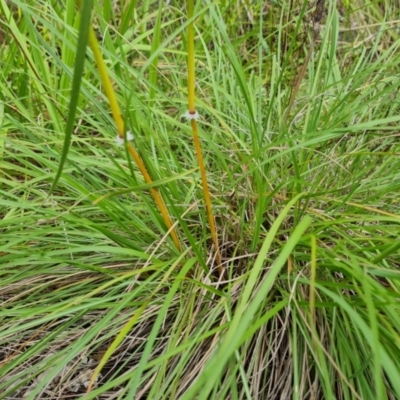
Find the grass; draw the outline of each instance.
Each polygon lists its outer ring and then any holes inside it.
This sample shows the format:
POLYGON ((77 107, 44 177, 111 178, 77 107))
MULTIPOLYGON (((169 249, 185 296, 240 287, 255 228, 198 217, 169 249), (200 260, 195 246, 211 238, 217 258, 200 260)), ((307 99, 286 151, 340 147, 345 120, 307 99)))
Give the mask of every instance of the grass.
POLYGON ((1 20, 0 85, 0 298, 0 391, 3 399, 307 399, 400 399, 399 283, 400 163, 399 45, 398 6, 388 1, 319 2, 318 14, 311 3, 296 1, 266 2, 194 2, 196 106, 201 118, 197 121, 222 264, 217 261, 191 128, 182 116, 187 111, 187 14, 181 3, 148 1, 93 2, 93 25, 126 126, 135 136, 131 143, 153 180, 146 181, 130 157, 128 147, 114 144, 117 131, 91 48, 87 47, 83 73, 77 72, 75 59, 82 37, 74 1, 0 1, 1 20), (150 192, 155 189, 161 195, 182 248, 178 249, 150 192), (69 120, 72 138, 67 155, 64 148, 69 120), (76 116, 68 118, 75 95, 76 116), (79 95, 73 84, 76 75, 81 81, 79 95))

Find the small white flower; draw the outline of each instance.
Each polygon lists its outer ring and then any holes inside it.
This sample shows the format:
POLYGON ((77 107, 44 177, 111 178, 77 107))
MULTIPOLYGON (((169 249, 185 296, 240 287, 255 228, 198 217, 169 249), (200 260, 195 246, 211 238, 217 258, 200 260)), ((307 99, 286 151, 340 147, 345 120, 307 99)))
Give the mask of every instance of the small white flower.
POLYGON ((124 139, 122 138, 117 134, 116 138, 115 138, 117 146, 119 146, 123 145, 124 141, 124 139))
MULTIPOLYGON (((124 138, 121 138, 117 133, 116 140, 116 144, 119 146, 123 145, 124 141, 124 138)), ((133 140, 134 138, 134 137, 131 131, 127 131, 126 134, 126 140, 129 141, 133 140)))
POLYGON ((190 112, 188 109, 185 114, 184 113, 182 117, 186 119, 187 120, 198 120, 199 118, 199 113, 198 115, 197 111, 193 112, 190 112))

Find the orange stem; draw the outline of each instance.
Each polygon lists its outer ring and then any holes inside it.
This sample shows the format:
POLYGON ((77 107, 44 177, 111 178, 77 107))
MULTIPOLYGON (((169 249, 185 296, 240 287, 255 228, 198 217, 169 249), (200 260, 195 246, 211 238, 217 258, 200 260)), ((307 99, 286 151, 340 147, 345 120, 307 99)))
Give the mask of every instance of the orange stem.
POLYGON ((210 227, 213 242, 216 254, 216 258, 218 270, 221 277, 223 273, 221 254, 220 255, 218 239, 212 207, 210 195, 203 158, 199 136, 198 137, 197 123, 195 119, 191 119, 191 123, 193 135, 193 138, 196 150, 198 162, 201 174, 203 190, 204 197, 206 205, 207 215, 210 227))
MULTIPOLYGON (((173 227, 173 224, 162 197, 160 193, 157 188, 151 187, 150 191, 160 211, 168 230, 169 230, 173 241, 178 250, 181 251, 181 247, 179 239, 175 230, 173 227)), ((144 178, 147 183, 152 183, 152 180, 140 156, 129 142, 128 145, 128 150, 131 155, 135 161, 144 178)))

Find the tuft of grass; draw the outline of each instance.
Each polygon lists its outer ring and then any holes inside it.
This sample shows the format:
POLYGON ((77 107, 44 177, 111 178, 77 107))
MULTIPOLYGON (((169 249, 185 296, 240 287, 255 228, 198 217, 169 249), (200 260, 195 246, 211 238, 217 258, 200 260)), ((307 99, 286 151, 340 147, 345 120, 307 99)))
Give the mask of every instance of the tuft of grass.
POLYGON ((400 399, 399 289, 400 153, 398 136, 400 131, 398 6, 393 2, 327 2, 315 35, 316 10, 311 2, 283 1, 274 3, 215 1, 196 2, 191 19, 179 3, 151 1, 93 2, 92 19, 96 40, 123 118, 123 136, 128 129, 136 135, 132 144, 152 180, 147 180, 126 147, 115 146, 116 125, 93 52, 87 50, 82 72, 76 67, 80 21, 74 1, 0 0, 0 66, 0 302, 0 387, 2 398, 51 399, 239 399, 400 399), (196 108, 202 117, 199 135, 219 246, 213 242, 196 150, 192 143, 192 128, 180 117, 187 108, 188 49, 187 28, 195 20, 196 108), (157 189, 178 233, 182 251, 178 251, 152 194, 157 189), (216 251, 220 253, 223 277, 214 275, 216 251), (67 157, 63 152, 67 125, 71 127, 71 139, 67 157), (74 92, 75 118, 67 118, 74 92), (80 92, 73 88, 74 76, 80 79, 80 92), (51 192, 58 170, 60 177, 51 192))

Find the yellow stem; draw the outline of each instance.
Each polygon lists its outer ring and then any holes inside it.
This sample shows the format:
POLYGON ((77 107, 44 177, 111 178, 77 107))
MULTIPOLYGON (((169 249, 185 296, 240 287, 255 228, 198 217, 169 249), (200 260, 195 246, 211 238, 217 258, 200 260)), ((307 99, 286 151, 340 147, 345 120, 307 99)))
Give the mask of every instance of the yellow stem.
POLYGON ((110 107, 112 111, 113 117, 116 124, 118 134, 120 138, 124 138, 124 122, 112 84, 108 74, 107 68, 103 59, 93 28, 91 26, 89 33, 89 44, 92 50, 100 75, 104 90, 109 101, 110 107))
MULTIPOLYGON (((110 78, 99 47, 95 33, 92 27, 90 27, 89 34, 89 44, 92 50, 100 75, 103 86, 111 108, 114 120, 116 124, 118 135, 120 138, 124 138, 125 132, 124 120, 121 112, 118 103, 110 78)), ((168 212, 167 208, 159 191, 157 188, 151 188, 150 191, 159 209, 167 228, 170 232, 171 237, 177 249, 181 252, 181 246, 176 232, 173 226, 172 220, 168 212)), ((131 144, 128 144, 128 150, 135 161, 147 184, 153 182, 139 154, 135 150, 131 144)))
MULTIPOLYGON (((187 29, 187 40, 188 56, 187 60, 188 76, 188 100, 189 112, 193 114, 195 113, 195 62, 194 39, 194 25, 193 21, 188 24, 187 29)), ((191 19, 193 16, 193 11, 194 7, 193 0, 189 0, 187 3, 187 7, 188 19, 191 19)))
MULTIPOLYGON (((196 115, 195 102, 195 62, 194 39, 194 24, 192 20, 188 25, 187 30, 187 40, 188 56, 187 60, 188 74, 188 98, 189 116, 192 115, 191 124, 194 142, 196 150, 198 162, 201 174, 203 190, 203 194, 206 205, 207 217, 209 222, 216 258, 217 265, 220 276, 223 274, 222 261, 219 249, 218 237, 213 213, 211 199, 206 174, 200 141, 198 134, 197 123, 194 117, 196 115)), ((194 6, 194 0, 187 0, 187 13, 189 21, 193 18, 194 6)))

